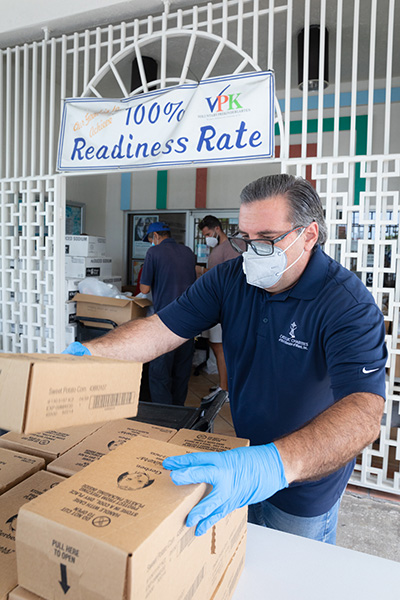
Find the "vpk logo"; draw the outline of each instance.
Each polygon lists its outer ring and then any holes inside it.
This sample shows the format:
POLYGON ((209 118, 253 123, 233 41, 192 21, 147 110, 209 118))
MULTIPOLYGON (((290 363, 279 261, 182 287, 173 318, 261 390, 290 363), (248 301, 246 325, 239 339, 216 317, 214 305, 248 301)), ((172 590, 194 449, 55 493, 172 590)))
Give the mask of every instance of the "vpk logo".
POLYGON ((210 109, 211 113, 220 113, 226 110, 234 110, 243 108, 238 101, 238 97, 242 94, 240 93, 225 94, 226 90, 231 86, 229 84, 225 89, 220 92, 216 97, 207 97, 206 100, 210 109))

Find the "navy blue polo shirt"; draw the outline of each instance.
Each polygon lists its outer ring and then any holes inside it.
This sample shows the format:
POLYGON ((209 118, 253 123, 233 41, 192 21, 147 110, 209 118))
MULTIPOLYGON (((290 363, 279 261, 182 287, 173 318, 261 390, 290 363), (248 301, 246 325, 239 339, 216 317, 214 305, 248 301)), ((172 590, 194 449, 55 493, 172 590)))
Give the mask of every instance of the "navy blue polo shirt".
MULTIPOLYGON (((385 332, 383 317, 372 296, 356 275, 347 270, 317 247, 298 283, 287 291, 273 295, 260 288, 247 284, 242 268, 242 257, 225 262, 206 273, 176 301, 158 314, 167 327, 181 337, 190 338, 221 321, 223 332, 223 345, 227 365, 232 416, 237 436, 249 438, 252 444, 264 444, 295 431, 340 399, 352 393, 367 392, 385 396, 385 365, 386 361, 385 332)), ((284 511, 301 516, 316 516, 329 510, 341 495, 354 467, 353 462, 318 481, 292 484, 269 500, 284 511)))
POLYGON ((154 309, 157 312, 181 295, 196 279, 195 264, 196 266, 196 259, 195 255, 190 248, 178 243, 172 238, 166 238, 159 245, 150 247, 147 251, 143 267, 140 283, 151 287, 154 309))

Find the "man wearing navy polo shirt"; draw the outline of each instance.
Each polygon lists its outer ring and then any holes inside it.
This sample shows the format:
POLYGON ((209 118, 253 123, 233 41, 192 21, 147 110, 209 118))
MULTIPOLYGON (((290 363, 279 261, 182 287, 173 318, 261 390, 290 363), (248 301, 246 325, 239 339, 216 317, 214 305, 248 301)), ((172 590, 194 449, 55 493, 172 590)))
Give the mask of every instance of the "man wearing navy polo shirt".
MULTIPOLYGON (((143 241, 151 241, 152 247, 147 250, 140 282, 140 291, 145 294, 152 292, 154 311, 157 313, 184 292, 196 279, 196 257, 190 248, 178 243, 172 238, 169 226, 162 221, 150 224, 143 241)), ((149 384, 152 402, 165 404, 184 405, 186 398, 191 371, 194 348, 194 340, 190 339, 175 349, 152 360, 149 365, 149 384)))
POLYGON ((251 446, 218 453, 197 453, 166 459, 164 463, 176 485, 207 481, 214 488, 188 515, 187 526, 196 526, 196 534, 200 535, 234 508, 249 505, 249 521, 334 544, 340 499, 353 469, 357 454, 378 437, 384 404, 386 349, 383 317, 371 294, 357 277, 325 254, 320 247, 326 240, 326 229, 320 197, 306 180, 283 174, 260 178, 242 190, 238 233, 230 240, 239 257, 219 265, 205 274, 177 300, 147 320, 131 322, 86 345, 89 351, 97 355, 137 360, 144 360, 176 347, 197 333, 220 322, 223 330, 223 342, 228 372, 232 416, 238 437, 250 438, 251 446))

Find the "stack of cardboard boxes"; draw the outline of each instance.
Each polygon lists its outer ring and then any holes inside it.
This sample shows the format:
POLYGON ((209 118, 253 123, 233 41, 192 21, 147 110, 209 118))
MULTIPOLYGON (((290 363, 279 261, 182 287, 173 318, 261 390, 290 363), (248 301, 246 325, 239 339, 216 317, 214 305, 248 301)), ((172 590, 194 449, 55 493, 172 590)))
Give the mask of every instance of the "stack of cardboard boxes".
POLYGON ((122 282, 120 276, 112 276, 112 259, 106 256, 106 241, 105 237, 81 235, 65 235, 65 266, 66 288, 66 343, 68 344, 76 340, 76 323, 74 322, 76 314, 76 303, 73 299, 78 292, 78 285, 81 280, 87 277, 95 277, 106 283, 113 283, 120 291, 122 282))
POLYGON ((175 486, 162 464, 165 457, 196 451, 218 451, 249 445, 247 440, 189 430, 176 430, 121 418, 136 415, 141 365, 127 361, 114 361, 92 357, 3 355, 0 359, 0 426, 15 430, 0 437, 0 477, 3 463, 9 463, 3 495, 0 481, 0 600, 31 600, 69 598, 157 600, 161 597, 168 599, 229 600, 244 565, 246 533, 246 508, 235 511, 216 524, 204 535, 199 537, 185 524, 187 514, 209 491, 207 484, 175 486), (136 400, 127 405, 114 404, 127 380, 136 400), (98 422, 94 424, 90 396, 97 397, 103 391, 110 402, 95 402, 98 422), (97 365, 101 364, 102 379, 93 384, 90 364, 97 365), (119 369, 118 376, 111 383, 110 372, 119 369), (14 408, 14 418, 9 410, 2 411, 10 403, 14 408), (81 424, 68 428, 58 428, 71 422, 81 424), (42 394, 37 393, 38 381, 42 381, 42 394), (13 403, 7 402, 11 395, 14 381, 13 403))

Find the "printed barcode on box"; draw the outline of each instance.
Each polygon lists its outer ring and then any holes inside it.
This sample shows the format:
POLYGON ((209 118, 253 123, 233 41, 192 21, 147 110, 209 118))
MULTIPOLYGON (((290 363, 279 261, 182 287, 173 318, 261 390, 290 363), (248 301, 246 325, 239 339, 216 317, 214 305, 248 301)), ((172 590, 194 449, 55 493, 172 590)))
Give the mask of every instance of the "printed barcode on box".
POLYGON ((90 409, 94 409, 101 408, 119 406, 132 403, 133 396, 133 392, 125 392, 127 393, 114 394, 110 394, 91 396, 89 406, 90 409))
POLYGON ((192 585, 184 597, 183 600, 191 600, 204 577, 204 566, 203 566, 192 585))

